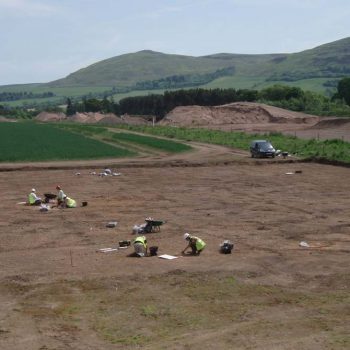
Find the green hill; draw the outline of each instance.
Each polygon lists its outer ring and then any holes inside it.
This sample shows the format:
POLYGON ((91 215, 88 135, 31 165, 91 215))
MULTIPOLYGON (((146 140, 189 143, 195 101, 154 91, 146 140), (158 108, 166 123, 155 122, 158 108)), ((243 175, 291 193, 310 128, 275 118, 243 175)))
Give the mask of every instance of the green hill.
POLYGON ((85 86, 101 86, 134 87, 139 83, 139 87, 148 87, 146 82, 156 82, 159 84, 154 88, 161 88, 162 83, 166 89, 171 86, 165 86, 167 80, 169 85, 172 79, 180 85, 196 85, 205 84, 223 77, 240 77, 253 78, 262 81, 283 81, 288 82, 316 78, 325 78, 329 79, 340 78, 350 74, 350 38, 346 38, 308 50, 292 54, 275 54, 255 55, 233 54, 224 53, 198 57, 180 55, 166 54, 147 50, 115 57, 98 62, 71 74, 65 78, 49 83, 50 87, 85 86))
POLYGON ((165 90, 196 87, 211 88, 248 88, 261 89, 274 84, 286 84, 321 93, 330 94, 334 92, 339 79, 350 75, 350 37, 307 50, 291 54, 268 54, 254 55, 222 53, 199 57, 161 53, 148 50, 116 56, 96 63, 81 69, 61 79, 44 84, 35 84, 4 86, 0 86, 0 94, 6 92, 32 92, 31 99, 26 99, 0 100, 0 104, 12 106, 35 106, 35 104, 64 103, 67 97, 94 96, 98 97, 114 95, 116 101, 123 97, 154 93, 161 93, 165 90), (55 95, 48 97, 47 92, 51 92, 55 95))
POLYGON ((119 56, 104 60, 77 71, 62 79, 47 84, 52 87, 69 86, 106 86, 129 87, 141 82, 159 80, 174 76, 183 76, 204 75, 228 68, 232 68, 228 75, 236 74, 237 69, 239 74, 243 72, 248 72, 254 67, 265 63, 281 56, 279 55, 247 55, 219 54, 210 56, 196 57, 180 55, 167 54, 146 50, 138 52, 119 56))

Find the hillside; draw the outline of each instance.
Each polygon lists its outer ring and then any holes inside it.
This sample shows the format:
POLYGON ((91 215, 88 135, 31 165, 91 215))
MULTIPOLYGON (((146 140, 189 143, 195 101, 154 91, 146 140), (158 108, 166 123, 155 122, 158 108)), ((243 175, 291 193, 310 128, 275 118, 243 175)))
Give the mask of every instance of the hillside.
POLYGON ((65 78, 51 82, 49 86, 53 87, 66 86, 84 86, 88 85, 101 86, 132 86, 137 83, 162 79, 176 75, 176 76, 203 75, 227 68, 231 68, 229 75, 246 73, 251 71, 253 68, 280 57, 280 55, 248 55, 220 54, 208 56, 198 57, 180 55, 168 54, 146 50, 138 52, 127 54, 115 57, 96 63, 71 74, 65 78))
POLYGON ((295 81, 303 79, 318 78, 336 78, 343 77, 350 74, 350 38, 346 38, 341 40, 340 40, 298 53, 287 55, 276 64, 271 71, 271 74, 268 78, 268 80, 274 80, 295 81))
POLYGON ((31 93, 31 99, 0 99, 0 104, 12 107, 20 106, 30 108, 40 105, 51 105, 64 104, 67 97, 80 99, 84 96, 88 96, 100 98, 104 96, 113 96, 114 100, 118 102, 122 98, 153 93, 160 94, 167 90, 198 87, 210 89, 217 88, 253 89, 259 90, 275 84, 282 84, 299 87, 305 90, 331 95, 335 92, 338 80, 346 76, 350 76, 350 37, 297 53, 289 54, 284 53, 253 55, 241 54, 221 53, 198 57, 162 53, 146 50, 113 57, 96 63, 72 73, 64 78, 44 84, 29 84, 0 86, 0 93, 31 93), (51 95, 51 97, 41 97, 41 95, 51 95))
MULTIPOLYGON (((207 83, 211 80, 208 74, 212 74, 213 80, 227 76, 234 77, 248 77, 263 81, 283 81, 287 82, 315 78, 340 78, 350 73, 350 37, 327 44, 312 49, 292 54, 276 54, 254 55, 224 53, 198 57, 168 54, 146 50, 114 57, 96 63, 71 74, 65 78, 51 82, 47 85, 52 87, 73 86, 102 86, 133 87, 137 84, 158 81, 157 88, 162 87, 169 88, 164 81, 159 82, 159 80, 170 80, 176 76, 175 82, 182 83, 187 81, 192 82, 207 83)), ((151 85, 141 84, 142 87, 151 85)))

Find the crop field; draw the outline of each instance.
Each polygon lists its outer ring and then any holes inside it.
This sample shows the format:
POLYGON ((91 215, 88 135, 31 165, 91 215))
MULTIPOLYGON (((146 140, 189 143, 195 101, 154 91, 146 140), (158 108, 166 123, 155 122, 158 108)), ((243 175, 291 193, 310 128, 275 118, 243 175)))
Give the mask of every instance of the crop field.
POLYGON ((57 124, 59 127, 74 131, 87 136, 99 138, 109 142, 125 145, 129 145, 131 148, 134 145, 145 147, 159 151, 171 153, 178 153, 187 151, 191 150, 191 147, 182 143, 155 137, 146 136, 133 133, 117 132, 111 132, 105 127, 90 125, 68 124, 61 125, 57 124))
POLYGON ((87 137, 57 128, 53 125, 48 125, 29 123, 0 123, 0 162, 32 161, 64 160, 81 159, 91 159, 134 156, 136 153, 120 147, 115 147, 87 137))

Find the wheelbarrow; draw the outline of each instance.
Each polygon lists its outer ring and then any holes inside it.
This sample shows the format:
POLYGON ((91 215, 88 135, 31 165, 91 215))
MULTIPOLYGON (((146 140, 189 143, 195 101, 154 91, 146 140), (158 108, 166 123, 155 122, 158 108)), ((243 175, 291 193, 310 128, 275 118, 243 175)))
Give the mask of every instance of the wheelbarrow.
POLYGON ((45 203, 49 203, 51 199, 52 200, 56 199, 57 195, 50 193, 46 193, 44 194, 45 200, 44 199, 45 203))
POLYGON ((164 224, 165 222, 166 221, 156 220, 150 220, 146 219, 146 225, 144 228, 144 232, 146 233, 150 233, 159 232, 160 230, 160 226, 164 224))

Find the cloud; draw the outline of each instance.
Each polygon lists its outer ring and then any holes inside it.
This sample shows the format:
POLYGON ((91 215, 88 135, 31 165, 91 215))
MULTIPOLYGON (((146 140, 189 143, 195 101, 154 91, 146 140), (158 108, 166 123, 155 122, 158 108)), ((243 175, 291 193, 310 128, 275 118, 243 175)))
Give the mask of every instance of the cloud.
POLYGON ((48 4, 41 1, 35 0, 0 0, 0 12, 3 12, 17 15, 32 16, 41 16, 51 14, 56 12, 58 9, 53 6, 48 4))

